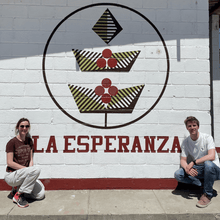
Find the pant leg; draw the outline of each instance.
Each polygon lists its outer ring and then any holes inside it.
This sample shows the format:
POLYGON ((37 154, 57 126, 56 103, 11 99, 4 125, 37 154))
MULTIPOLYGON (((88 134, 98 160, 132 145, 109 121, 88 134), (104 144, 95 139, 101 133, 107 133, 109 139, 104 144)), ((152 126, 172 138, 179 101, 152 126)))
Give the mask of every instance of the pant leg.
POLYGON ((204 193, 206 193, 209 197, 213 197, 213 185, 215 180, 220 180, 220 168, 215 164, 211 161, 205 161, 204 164, 204 193))
POLYGON ((6 183, 11 186, 13 187, 16 186, 20 186, 19 191, 19 192, 24 193, 31 193, 34 187, 36 181, 40 174, 40 168, 33 166, 32 167, 28 167, 21 169, 15 171, 10 173, 6 173, 5 178, 6 183))
POLYGON ((174 174, 175 179, 179 182, 185 183, 188 184, 193 184, 199 186, 203 185, 202 184, 200 180, 201 179, 203 178, 203 169, 200 168, 202 168, 201 166, 198 170, 197 166, 193 168, 197 168, 197 170, 199 174, 198 176, 194 177, 191 176, 187 174, 183 168, 178 169, 174 174))
POLYGON ((41 200, 45 198, 45 188, 43 184, 40 180, 37 180, 35 184, 32 192, 30 193, 32 194, 26 194, 25 192, 25 197, 28 198, 39 200, 41 200))

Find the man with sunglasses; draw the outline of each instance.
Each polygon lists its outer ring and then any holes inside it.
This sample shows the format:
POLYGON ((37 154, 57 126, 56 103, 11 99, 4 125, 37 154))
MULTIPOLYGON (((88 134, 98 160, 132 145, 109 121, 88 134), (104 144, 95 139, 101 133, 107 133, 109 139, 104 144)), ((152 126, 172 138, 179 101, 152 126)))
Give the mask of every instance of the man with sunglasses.
POLYGON ((180 163, 182 168, 181 168, 175 172, 175 178, 180 182, 188 184, 194 184, 198 186, 203 186, 200 180, 204 179, 204 187, 203 194, 198 202, 195 206, 202 208, 207 207, 211 203, 211 199, 213 196, 213 187, 214 181, 220 179, 220 165, 218 155, 216 151, 214 142, 212 136, 199 132, 199 120, 192 116, 188 116, 184 122, 188 131, 190 135, 184 140, 181 146, 181 158, 180 163), (193 159, 189 164, 187 159, 189 155, 193 159))
POLYGON ((38 179, 40 173, 40 169, 33 165, 33 143, 29 133, 30 124, 29 120, 25 118, 21 118, 18 122, 16 126, 16 137, 12 138, 6 145, 7 161, 7 165, 5 178, 4 178, 8 185, 19 188, 17 192, 12 191, 13 195, 13 202, 17 203, 18 206, 22 208, 30 206, 25 198, 26 197, 34 199, 44 199, 44 187, 42 183, 38 179))

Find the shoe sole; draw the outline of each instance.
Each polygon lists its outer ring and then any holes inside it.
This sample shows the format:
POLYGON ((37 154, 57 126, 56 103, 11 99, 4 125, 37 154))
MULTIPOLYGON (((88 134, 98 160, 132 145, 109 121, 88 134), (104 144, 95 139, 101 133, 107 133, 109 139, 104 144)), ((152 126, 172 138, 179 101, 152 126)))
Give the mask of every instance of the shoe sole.
POLYGON ((25 208, 29 206, 29 204, 27 204, 24 206, 22 206, 18 203, 17 202, 18 207, 23 208, 25 208))
POLYGON ((211 200, 208 204, 204 205, 198 204, 197 202, 196 206, 200 208, 204 208, 210 205, 212 203, 211 200))

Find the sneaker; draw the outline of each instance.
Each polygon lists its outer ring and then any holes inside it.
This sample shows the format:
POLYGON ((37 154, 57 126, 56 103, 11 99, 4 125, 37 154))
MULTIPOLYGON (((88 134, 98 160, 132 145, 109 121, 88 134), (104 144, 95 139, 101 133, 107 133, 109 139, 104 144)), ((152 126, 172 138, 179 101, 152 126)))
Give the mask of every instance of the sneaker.
POLYGON ((208 194, 203 194, 200 199, 196 205, 197 207, 204 208, 208 206, 210 203, 211 205, 211 198, 206 195, 208 194))
POLYGON ((17 191, 17 187, 12 187, 12 189, 8 196, 9 199, 13 199, 13 198, 17 191))
POLYGON ((23 194, 18 195, 18 191, 14 196, 13 198, 13 202, 17 203, 18 206, 22 208, 28 207, 29 205, 25 198, 23 194))

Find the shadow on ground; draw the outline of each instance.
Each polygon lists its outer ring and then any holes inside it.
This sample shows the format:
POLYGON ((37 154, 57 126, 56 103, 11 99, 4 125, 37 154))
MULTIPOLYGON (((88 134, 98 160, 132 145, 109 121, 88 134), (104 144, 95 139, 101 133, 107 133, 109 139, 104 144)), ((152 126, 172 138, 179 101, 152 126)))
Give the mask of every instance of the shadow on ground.
MULTIPOLYGON (((203 186, 200 187, 195 185, 182 183, 178 183, 178 184, 175 190, 172 191, 172 194, 177 195, 179 195, 186 199, 192 199, 196 197, 197 197, 198 201, 200 197, 203 193, 203 186)), ((216 197, 218 194, 216 190, 214 188, 213 190, 214 196, 212 197, 216 197)))

